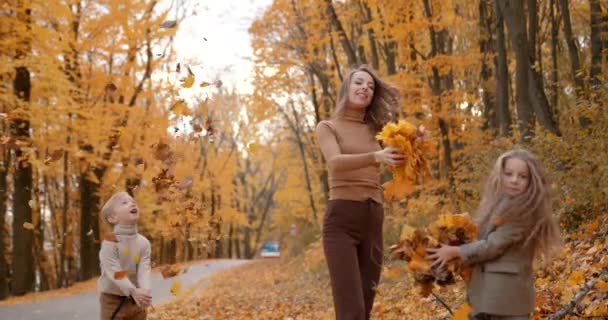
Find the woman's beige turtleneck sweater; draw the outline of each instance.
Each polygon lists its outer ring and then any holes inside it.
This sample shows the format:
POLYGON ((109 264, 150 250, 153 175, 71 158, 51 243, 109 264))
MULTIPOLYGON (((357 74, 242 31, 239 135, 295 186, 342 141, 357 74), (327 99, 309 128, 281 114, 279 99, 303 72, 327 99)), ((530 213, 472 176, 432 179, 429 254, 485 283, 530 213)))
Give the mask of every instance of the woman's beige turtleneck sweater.
POLYGON ((375 135, 363 119, 365 115, 364 110, 359 110, 347 108, 344 115, 330 120, 321 121, 317 126, 316 131, 318 142, 328 167, 329 179, 329 200, 337 199, 363 201, 371 199, 379 203, 383 200, 380 182, 381 167, 375 160, 374 152, 381 150, 379 142, 375 139, 375 135))

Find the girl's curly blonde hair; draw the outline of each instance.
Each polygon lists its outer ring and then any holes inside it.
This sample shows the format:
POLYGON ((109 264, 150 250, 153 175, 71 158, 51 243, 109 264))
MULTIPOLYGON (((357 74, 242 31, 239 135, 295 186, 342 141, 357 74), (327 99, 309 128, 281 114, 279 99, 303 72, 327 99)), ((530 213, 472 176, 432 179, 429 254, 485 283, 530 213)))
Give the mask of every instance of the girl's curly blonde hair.
POLYGON ((505 222, 516 223, 532 223, 533 226, 524 244, 529 244, 533 245, 535 256, 546 262, 550 261, 556 254, 562 243, 560 231, 558 224, 554 218, 551 200, 550 183, 547 175, 539 160, 529 151, 521 149, 516 149, 504 153, 498 158, 486 182, 481 202, 476 215, 476 219, 479 224, 487 223, 491 216, 499 215, 505 222), (506 163, 510 159, 518 159, 526 163, 529 171, 529 181, 526 190, 520 195, 513 197, 506 195, 502 189, 502 181, 506 163))

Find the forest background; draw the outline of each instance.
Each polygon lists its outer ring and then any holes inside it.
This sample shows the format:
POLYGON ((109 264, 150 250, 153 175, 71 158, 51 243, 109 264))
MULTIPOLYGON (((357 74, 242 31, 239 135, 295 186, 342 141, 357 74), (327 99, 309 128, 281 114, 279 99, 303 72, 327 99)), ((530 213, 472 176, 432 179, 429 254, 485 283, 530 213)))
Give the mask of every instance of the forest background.
POLYGON ((298 257, 317 243, 328 192, 327 172, 313 134, 316 124, 332 115, 342 79, 352 65, 367 64, 400 89, 400 108, 396 117, 427 128, 436 148, 430 158, 431 177, 417 183, 406 196, 386 202, 385 247, 398 242, 402 226, 424 227, 443 213, 474 212, 483 180, 499 153, 519 145, 536 153, 550 171, 557 215, 571 250, 587 251, 596 248, 578 281, 570 283, 572 294, 563 297, 565 289, 556 290, 552 312, 584 285, 585 280, 605 275, 607 262, 599 257, 606 252, 606 214, 608 194, 608 118, 606 111, 608 56, 608 3, 598 0, 538 0, 472 1, 450 0, 388 1, 276 0, 248 27, 254 54, 253 92, 245 94, 221 83, 222 74, 195 75, 192 61, 178 61, 173 39, 184 18, 196 18, 198 8, 188 1, 174 0, 162 7, 158 1, 4 0, 0 2, 0 217, 0 298, 65 287, 99 275, 98 252, 100 241, 108 230, 99 220, 99 205, 115 191, 126 190, 135 196, 141 209, 140 231, 152 241, 154 264, 158 266, 208 258, 253 258, 264 240, 280 240, 286 257, 298 257), (205 88, 204 94, 188 95, 192 87, 205 88))

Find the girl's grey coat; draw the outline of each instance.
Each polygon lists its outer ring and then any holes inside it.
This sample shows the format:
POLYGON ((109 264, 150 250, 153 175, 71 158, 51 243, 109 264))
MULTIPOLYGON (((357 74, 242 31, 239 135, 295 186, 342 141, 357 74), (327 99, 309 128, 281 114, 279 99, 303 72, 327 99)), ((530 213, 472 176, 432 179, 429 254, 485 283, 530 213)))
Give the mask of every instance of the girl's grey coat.
POLYGON ((475 265, 467 290, 468 299, 475 314, 483 312, 494 315, 527 315, 534 311, 535 303, 535 296, 533 266, 534 250, 532 245, 523 245, 532 228, 531 223, 504 223, 496 225, 488 219, 480 227, 479 240, 460 247, 460 254, 465 263, 475 265))

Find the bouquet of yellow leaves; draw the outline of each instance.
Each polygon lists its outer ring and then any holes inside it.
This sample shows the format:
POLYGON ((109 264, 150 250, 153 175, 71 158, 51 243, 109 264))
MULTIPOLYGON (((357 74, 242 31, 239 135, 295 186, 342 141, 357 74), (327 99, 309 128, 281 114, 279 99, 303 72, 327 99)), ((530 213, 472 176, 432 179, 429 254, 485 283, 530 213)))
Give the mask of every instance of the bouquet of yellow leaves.
POLYGON ((459 276, 467 282, 470 277, 471 267, 464 266, 460 260, 453 260, 447 264, 444 268, 431 267, 431 262, 426 259, 426 249, 439 247, 440 243, 454 246, 458 246, 476 240, 478 231, 476 226, 471 219, 467 213, 461 215, 449 214, 442 215, 428 227, 416 229, 406 225, 402 231, 399 242, 390 248, 393 258, 407 261, 407 270, 413 273, 415 282, 421 287, 421 294, 426 297, 430 294, 435 284, 444 286, 455 283, 455 275, 461 275, 459 276))
POLYGON ((427 133, 423 125, 417 127, 405 120, 400 120, 396 123, 389 123, 384 126, 380 133, 376 134, 376 139, 380 140, 384 145, 397 148, 406 156, 404 162, 397 166, 390 169, 393 174, 393 180, 385 184, 385 197, 390 200, 395 197, 402 197, 410 192, 414 183, 430 174, 429 163, 428 157, 433 149, 433 144, 427 138, 427 133))

